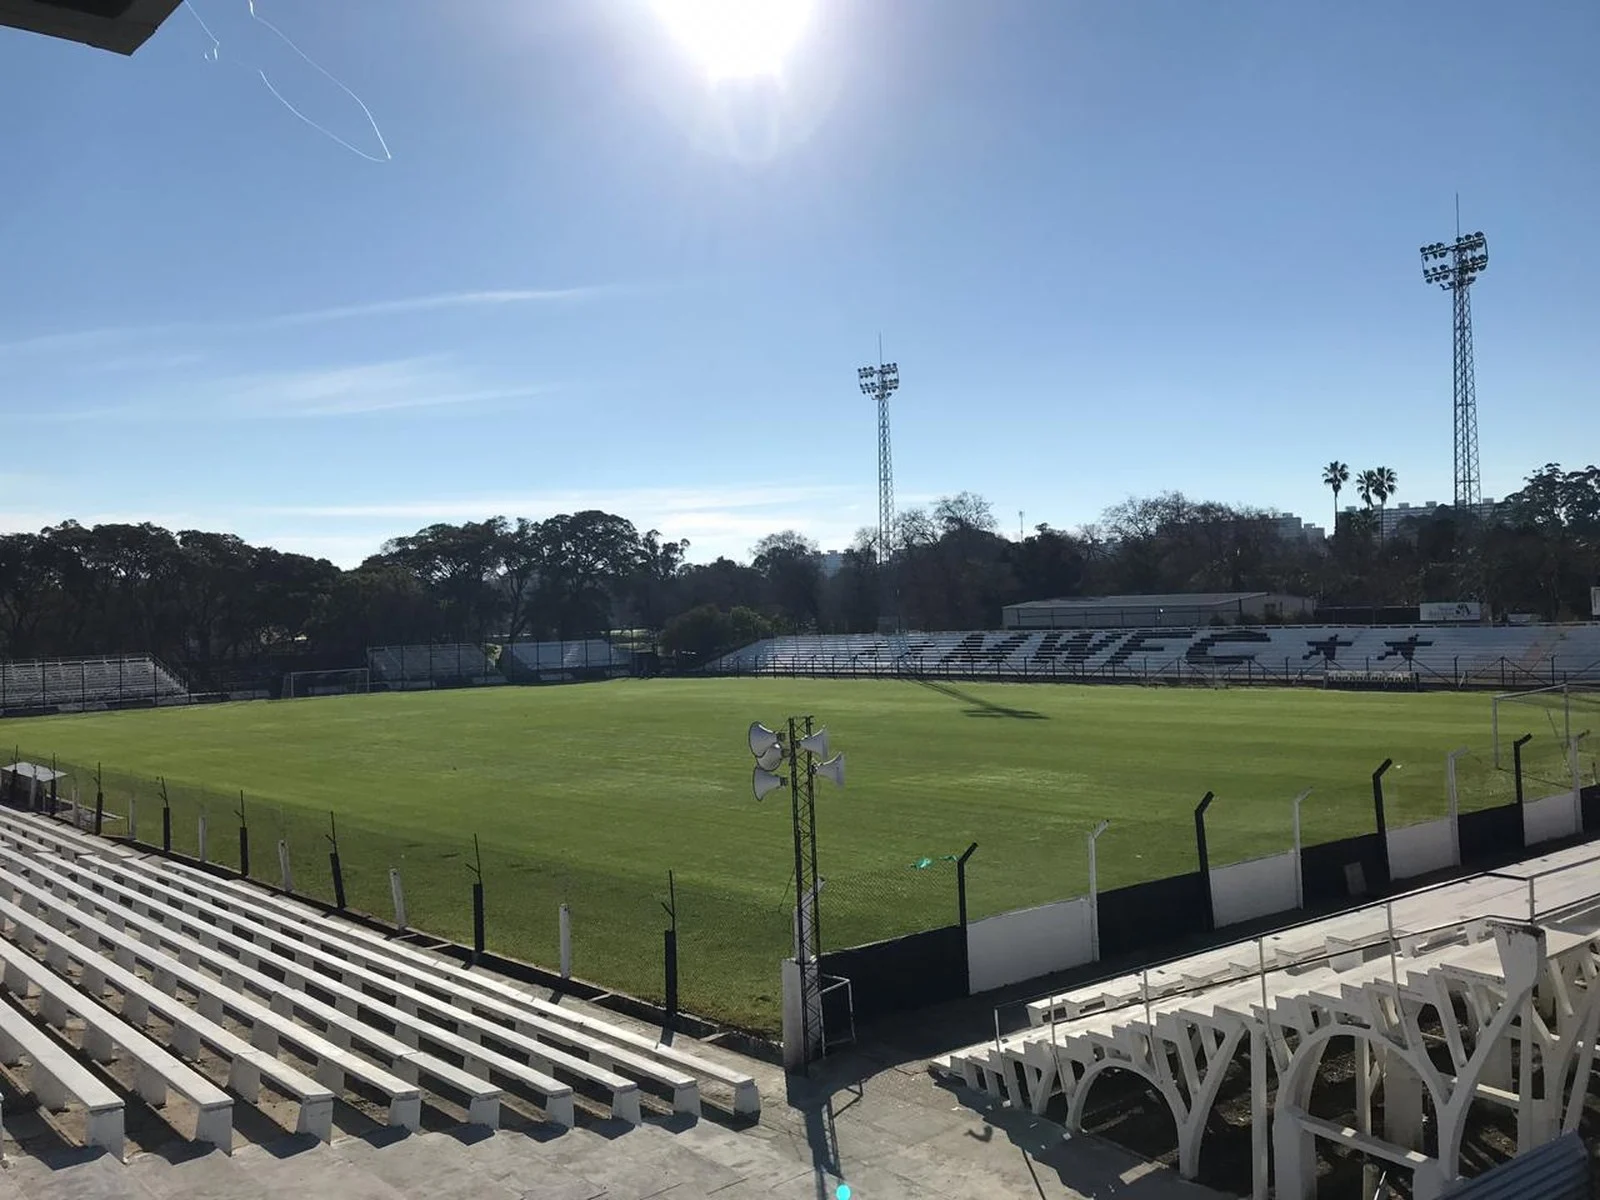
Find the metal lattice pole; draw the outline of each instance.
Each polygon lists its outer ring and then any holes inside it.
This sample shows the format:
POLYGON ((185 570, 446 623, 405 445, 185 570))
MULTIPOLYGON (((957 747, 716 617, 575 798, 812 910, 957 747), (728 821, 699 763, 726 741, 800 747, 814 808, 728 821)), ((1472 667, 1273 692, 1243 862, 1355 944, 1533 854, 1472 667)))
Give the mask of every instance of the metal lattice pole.
POLYGON ((1453 360, 1455 504, 1456 508, 1477 514, 1481 501, 1481 480, 1473 353, 1470 294, 1469 287, 1464 283, 1454 290, 1454 347, 1453 360))
POLYGON ((880 346, 879 364, 858 368, 861 392, 876 400, 878 420, 878 468, 879 500, 877 552, 880 578, 881 598, 880 618, 898 629, 898 613, 892 575, 895 546, 896 524, 889 398, 899 387, 898 363, 882 363, 880 346))
POLYGON ((1486 237, 1481 231, 1460 235, 1458 206, 1458 230, 1454 243, 1437 242, 1421 247, 1424 280, 1453 294, 1453 409, 1454 505, 1458 511, 1476 517, 1481 507, 1481 485, 1475 387, 1473 339, 1471 321, 1470 286, 1486 268, 1488 262, 1486 237))

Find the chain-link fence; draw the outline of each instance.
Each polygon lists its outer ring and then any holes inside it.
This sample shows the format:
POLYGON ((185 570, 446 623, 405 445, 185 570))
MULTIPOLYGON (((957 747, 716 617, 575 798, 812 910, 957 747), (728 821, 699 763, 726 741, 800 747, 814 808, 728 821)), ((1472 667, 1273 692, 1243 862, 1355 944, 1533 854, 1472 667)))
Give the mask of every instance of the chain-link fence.
POLYGON ((1454 757, 1454 780, 1458 812, 1469 813, 1516 803, 1515 775, 1509 758, 1503 767, 1495 767, 1491 746, 1469 747, 1454 757))
POLYGON ((819 932, 825 950, 834 950, 876 942, 954 924, 959 920, 956 853, 838 874, 825 874, 819 909, 819 932))

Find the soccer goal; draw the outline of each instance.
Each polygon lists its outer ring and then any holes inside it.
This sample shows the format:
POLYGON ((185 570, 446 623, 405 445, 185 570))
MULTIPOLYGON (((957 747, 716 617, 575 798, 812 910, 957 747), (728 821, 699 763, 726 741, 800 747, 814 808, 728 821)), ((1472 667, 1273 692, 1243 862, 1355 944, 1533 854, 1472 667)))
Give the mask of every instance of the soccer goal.
POLYGON ((300 698, 370 692, 370 668, 362 667, 344 669, 299 671, 285 674, 282 698, 300 698))
POLYGON ((1582 738, 1592 730, 1600 730, 1600 685, 1564 683, 1525 691, 1504 693, 1494 696, 1492 702, 1492 725, 1495 765, 1503 769, 1510 767, 1511 745, 1515 740, 1527 734, 1549 739, 1564 748, 1570 746, 1574 738, 1582 738))

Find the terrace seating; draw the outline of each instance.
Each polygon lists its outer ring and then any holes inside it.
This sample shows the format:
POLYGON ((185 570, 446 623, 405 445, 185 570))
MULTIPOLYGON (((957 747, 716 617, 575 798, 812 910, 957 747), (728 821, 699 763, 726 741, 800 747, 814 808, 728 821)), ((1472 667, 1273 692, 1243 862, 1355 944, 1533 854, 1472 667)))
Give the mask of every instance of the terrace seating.
POLYGON ((766 639, 709 663, 708 672, 834 675, 941 673, 1011 679, 1054 678, 1096 680, 1171 679, 1321 681, 1330 671, 1383 674, 1410 671, 1423 682, 1515 687, 1541 682, 1600 681, 1600 624, 1541 627, 1425 626, 1389 627, 1297 626, 963 632, 909 635, 895 640, 875 635, 808 635, 766 639))
MULTIPOLYGON (((1483 1099, 1519 1110, 1519 1153, 1553 1136, 1576 1109, 1558 1087, 1522 1096, 1532 1072, 1513 1083, 1509 1042, 1524 1011, 1536 1022, 1539 1065, 1546 1079, 1564 1080, 1600 1009, 1600 893, 1593 846, 1581 846, 1262 938, 1209 950, 1145 971, 1104 980, 1029 1004, 1027 1028, 947 1055, 934 1068, 990 1096, 1041 1115, 1056 1096, 1065 1099, 1068 1127, 1080 1129, 1089 1092, 1100 1073, 1116 1068, 1143 1076, 1169 1105, 1179 1134, 1179 1170, 1193 1178, 1210 1110, 1238 1046, 1250 1043, 1254 1194, 1266 1195, 1267 1141, 1275 1148, 1278 1196, 1306 1197, 1315 1193, 1310 1144, 1317 1138, 1339 1142, 1413 1171, 1414 1195, 1435 1197, 1458 1172, 1459 1139, 1451 1141, 1473 1099, 1483 1099), (1327 1038, 1335 1033, 1355 1038, 1358 1079, 1375 1070, 1389 1079, 1382 1131, 1373 1129, 1370 1101, 1358 1097, 1358 1128, 1349 1129, 1309 1116, 1307 1103, 1327 1038), (1429 1057, 1417 1024, 1424 1009, 1447 1017, 1442 1034, 1452 1060, 1449 1072, 1429 1057), (1422 1085, 1434 1096, 1442 1158, 1422 1153, 1422 1085), (1269 1103, 1263 1063, 1269 1054, 1279 1074, 1278 1099, 1269 1103), (1422 1080, 1414 1096, 1404 1087, 1406 1074, 1422 1080)), ((1587 1067, 1578 1072, 1578 1092, 1587 1087, 1587 1067)))
POLYGON ((135 1063, 137 1091, 145 1101, 156 1108, 165 1105, 169 1089, 186 1098, 197 1112, 195 1139, 232 1151, 232 1100, 224 1091, 162 1049, 142 1033, 20 949, 12 941, 0 940, 0 962, 4 968, 4 986, 12 995, 24 1000, 33 989, 40 993, 40 1010, 45 1021, 64 1032, 70 1015, 83 1021, 85 1048, 96 1061, 108 1061, 119 1051, 135 1063))
POLYGON ((71 1102, 85 1110, 85 1140, 88 1145, 104 1148, 119 1159, 123 1154, 124 1102, 108 1085, 77 1061, 63 1046, 49 1037, 17 1009, 0 1002, 0 1065, 15 1067, 26 1059, 32 1092, 44 1108, 53 1112, 63 1112, 71 1102))
MULTIPOLYGON (((107 986, 121 993, 123 1019, 136 1028, 144 1028, 151 1012, 171 1024, 175 1049, 189 1058, 196 1058, 202 1043, 229 1063, 229 1086, 247 1101, 256 1102, 264 1079, 300 1104, 296 1133, 311 1133, 322 1141, 330 1140, 334 1092, 255 1047, 137 975, 57 930, 45 917, 54 907, 36 893, 30 893, 35 912, 0 899, 0 916, 11 924, 13 936, 30 936, 47 947, 45 964, 64 974, 69 964, 79 967, 82 990, 98 999, 107 986)), ((123 940, 114 930, 80 926, 79 935, 99 942, 107 931, 106 942, 114 947, 123 940)))
MULTIPOLYGON (((154 1013, 170 1031, 171 1052, 150 1045, 179 1068, 203 1046, 227 1064, 229 1089, 251 1103, 265 1085, 299 1103, 298 1130, 328 1138, 334 1102, 348 1087, 388 1102, 390 1125, 418 1129, 423 1095, 444 1096, 463 1106, 469 1122, 495 1127, 503 1094, 528 1097, 559 1127, 575 1123, 577 1095, 603 1100, 610 1115, 632 1125, 642 1121, 645 1102, 685 1114, 700 1113, 703 1082, 713 1086, 735 1114, 759 1112, 755 1080, 679 1043, 669 1046, 596 1016, 534 997, 511 985, 255 888, 165 860, 140 857, 84 832, 42 818, 0 809, 0 936, 0 946, 29 977, 124 1025, 134 1037, 154 1013), (277 1058, 281 1045, 312 1065, 313 1079, 277 1058), (107 993, 120 997, 120 1018, 102 1006, 107 993)), ((50 1101, 102 1102, 92 1071, 49 1093, 50 1101)), ((95 1128, 95 1136, 114 1141, 109 1116, 95 1128)), ((0 1035, 0 1049, 17 1053, 0 1035)))
POLYGON ((368 650, 368 663, 373 680, 402 689, 448 684, 496 685, 507 682, 481 645, 451 643, 375 647, 368 650))
POLYGON ((24 662, 0 662, 0 712, 48 709, 74 710, 111 704, 187 702, 188 689, 173 673, 149 656, 24 662))
POLYGON ((632 665, 632 655, 605 639, 593 638, 573 641, 514 642, 504 648, 502 663, 508 674, 534 680, 552 681, 584 675, 603 674, 609 676, 628 673, 632 665))
MULTIPOLYGON (((351 1043, 361 1044, 365 1031, 351 1029, 343 1015, 325 1006, 305 1005, 302 1011, 313 1018, 327 1018, 323 1033, 302 1029, 292 1021, 297 1012, 278 998, 282 990, 264 976, 242 974, 224 967, 221 983, 200 971, 202 964, 216 968, 218 960, 192 939, 167 935, 159 925, 125 913, 76 881, 0 846, 0 863, 12 872, 9 885, 43 911, 55 911, 58 920, 71 922, 111 945, 124 966, 135 964, 148 970, 157 990, 172 990, 180 984, 195 994, 197 1007, 214 1021, 226 1014, 251 1030, 251 1044, 271 1055, 282 1041, 316 1064, 317 1081, 338 1092, 351 1082, 387 1099, 389 1125, 413 1130, 419 1127, 421 1096, 418 1086, 351 1053, 351 1043), (265 979, 265 1003, 243 994, 240 984, 265 979)), ((388 1043, 380 1041, 374 1047, 381 1052, 388 1043)), ((119 890, 108 882, 106 892, 119 890)))

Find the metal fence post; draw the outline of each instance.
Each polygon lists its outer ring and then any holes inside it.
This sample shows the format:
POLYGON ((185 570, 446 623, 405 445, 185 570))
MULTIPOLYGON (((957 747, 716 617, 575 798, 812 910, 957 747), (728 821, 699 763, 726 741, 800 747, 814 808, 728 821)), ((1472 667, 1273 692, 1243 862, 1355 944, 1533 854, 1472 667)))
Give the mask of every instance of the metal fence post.
POLYGON ((330 832, 326 836, 330 844, 330 866, 335 905, 340 910, 345 910, 346 900, 341 862, 338 847, 335 815, 330 809, 330 832))
POLYGON ((1203 896, 1203 913, 1205 921, 1205 927, 1208 932, 1215 929, 1215 919, 1210 877, 1209 860, 1205 824, 1205 814, 1214 797, 1214 792, 1208 791, 1196 807, 1194 811, 1195 832, 1203 896))
POLYGON ((968 916, 966 864, 978 847, 978 843, 974 842, 956 859, 958 898, 958 920, 963 932, 968 927, 968 916))
POLYGON ((1382 887, 1387 888, 1392 881, 1392 875, 1388 844, 1384 793, 1382 780, 1385 773, 1393 765, 1392 758, 1386 758, 1372 774, 1372 785, 1376 825, 1381 853, 1382 887))
POLYGON ((1515 795, 1517 805, 1521 807, 1524 803, 1524 787, 1522 761, 1522 747, 1533 739, 1533 734, 1529 733, 1522 736, 1513 742, 1513 756, 1515 795))

